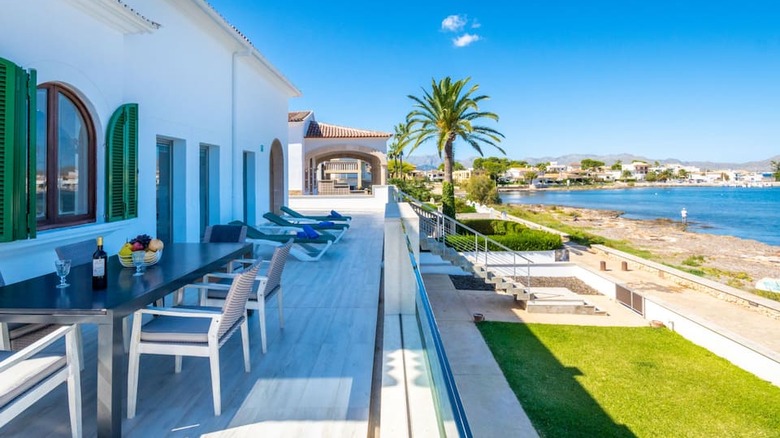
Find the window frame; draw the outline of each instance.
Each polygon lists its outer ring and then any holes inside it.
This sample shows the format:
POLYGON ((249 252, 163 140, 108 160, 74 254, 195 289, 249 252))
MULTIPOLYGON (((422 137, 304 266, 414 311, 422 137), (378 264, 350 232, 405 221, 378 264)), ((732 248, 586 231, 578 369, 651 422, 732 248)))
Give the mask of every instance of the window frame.
POLYGON ((43 230, 92 223, 96 222, 96 209, 97 135, 93 120, 86 106, 79 96, 72 90, 56 82, 51 82, 38 85, 37 90, 47 90, 46 103, 47 114, 46 125, 46 206, 44 218, 37 220, 37 230, 43 230), (87 164, 88 168, 87 189, 88 208, 86 213, 78 215, 59 215, 59 200, 57 182, 59 156, 58 115, 58 97, 60 93, 67 98, 74 106, 84 122, 87 132, 87 164))

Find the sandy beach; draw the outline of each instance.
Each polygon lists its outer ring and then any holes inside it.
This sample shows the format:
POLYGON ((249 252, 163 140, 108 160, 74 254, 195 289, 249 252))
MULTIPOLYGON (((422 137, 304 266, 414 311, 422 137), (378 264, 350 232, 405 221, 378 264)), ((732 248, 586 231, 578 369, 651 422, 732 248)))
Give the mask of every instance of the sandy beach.
POLYGON ((681 223, 668 220, 634 220, 621 217, 620 212, 577 208, 536 205, 525 205, 517 207, 552 213, 559 221, 606 238, 628 242, 633 247, 649 251, 657 256, 657 261, 671 265, 701 270, 706 273, 708 278, 747 290, 753 290, 756 280, 765 277, 780 277, 780 247, 768 245, 757 241, 725 236, 686 231, 681 223), (700 266, 683 266, 685 259, 700 266))

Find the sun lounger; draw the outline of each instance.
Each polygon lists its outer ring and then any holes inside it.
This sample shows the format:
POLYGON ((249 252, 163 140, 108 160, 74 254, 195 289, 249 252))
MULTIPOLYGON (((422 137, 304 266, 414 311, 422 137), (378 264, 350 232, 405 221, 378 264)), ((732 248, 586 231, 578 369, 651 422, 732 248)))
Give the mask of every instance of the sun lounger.
POLYGON ((341 215, 332 210, 330 215, 305 215, 290 208, 291 207, 283 206, 281 208, 282 211, 291 217, 297 219, 307 219, 317 221, 347 222, 352 220, 352 216, 341 215))
POLYGON ((247 241, 251 242, 256 245, 262 244, 277 247, 281 246, 288 242, 292 236, 294 245, 290 250, 290 254, 300 261, 317 261, 323 256, 336 240, 335 236, 325 233, 318 233, 319 237, 313 239, 309 238, 299 237, 296 231, 288 232, 277 234, 266 233, 256 228, 239 221, 232 221, 230 225, 242 225, 247 226, 247 241))
POLYGON ((307 224, 297 224, 289 221, 280 216, 270 212, 263 214, 263 217, 275 226, 298 229, 300 232, 304 226, 308 226, 320 233, 325 232, 336 236, 334 243, 339 241, 349 227, 349 224, 341 223, 339 224, 331 222, 323 222, 307 224))

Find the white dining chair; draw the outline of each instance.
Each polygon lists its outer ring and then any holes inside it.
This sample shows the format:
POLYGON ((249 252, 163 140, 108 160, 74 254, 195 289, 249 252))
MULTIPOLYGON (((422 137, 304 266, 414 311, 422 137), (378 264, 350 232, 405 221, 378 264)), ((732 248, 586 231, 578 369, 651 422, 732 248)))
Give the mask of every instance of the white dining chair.
POLYGON ((240 328, 242 339, 245 371, 250 372, 248 328, 246 313, 246 305, 248 297, 254 290, 259 263, 255 263, 243 273, 236 276, 233 280, 221 309, 196 306, 161 308, 151 307, 136 311, 134 315, 130 347, 128 371, 128 418, 135 417, 140 363, 140 356, 144 354, 175 355, 175 372, 180 373, 182 364, 181 356, 209 357, 210 363, 214 412, 218 417, 221 413, 221 404, 219 350, 234 332, 240 328), (152 315, 157 316, 143 325, 143 315, 152 315))
MULTIPOLYGON (((8 323, 0 322, 0 350, 13 350, 18 351, 30 345, 55 330, 58 326, 51 324, 8 323)), ((5 286, 4 278, 0 272, 0 287, 5 286)))
MULTIPOLYGON (((262 353, 266 353, 267 345, 265 306, 265 300, 276 294, 278 308, 280 329, 284 327, 283 298, 281 277, 294 240, 290 239, 287 243, 275 249, 265 274, 256 276, 257 285, 256 292, 251 293, 247 302, 247 308, 257 310, 260 328, 262 353)), ((200 292, 199 300, 200 306, 223 306, 230 285, 218 283, 221 280, 233 278, 237 273, 213 273, 206 275, 203 282, 185 286, 197 288, 200 292)), ((237 259, 230 262, 231 270, 235 269, 236 264, 256 263, 256 260, 237 259)))
POLYGON ((58 326, 58 328, 20 351, 0 351, 0 429, 36 402, 55 389, 62 383, 67 382, 69 411, 72 437, 82 437, 80 359, 76 351, 77 333, 77 325, 58 326), (45 352, 42 351, 65 336, 66 351, 64 355, 45 352))

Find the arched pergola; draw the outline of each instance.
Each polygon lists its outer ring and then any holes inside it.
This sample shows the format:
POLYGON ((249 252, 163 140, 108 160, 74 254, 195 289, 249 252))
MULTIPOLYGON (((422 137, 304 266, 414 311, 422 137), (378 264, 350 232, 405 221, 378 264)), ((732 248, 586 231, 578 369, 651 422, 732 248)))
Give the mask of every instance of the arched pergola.
POLYGON ((348 194, 353 190, 361 191, 373 185, 386 185, 387 160, 386 155, 386 142, 393 135, 385 132, 358 129, 318 122, 311 111, 289 112, 288 117, 290 134, 288 151, 289 155, 290 193, 303 194, 348 194))
POLYGON ((329 176, 341 173, 350 174, 355 173, 357 177, 356 189, 360 190, 371 185, 384 185, 386 181, 386 174, 387 162, 385 153, 364 145, 349 143, 326 145, 309 151, 305 158, 306 167, 305 172, 306 178, 304 190, 308 193, 315 193, 319 192, 318 181, 329 180, 329 176), (370 179, 364 181, 362 177, 364 173, 370 173, 370 179))

